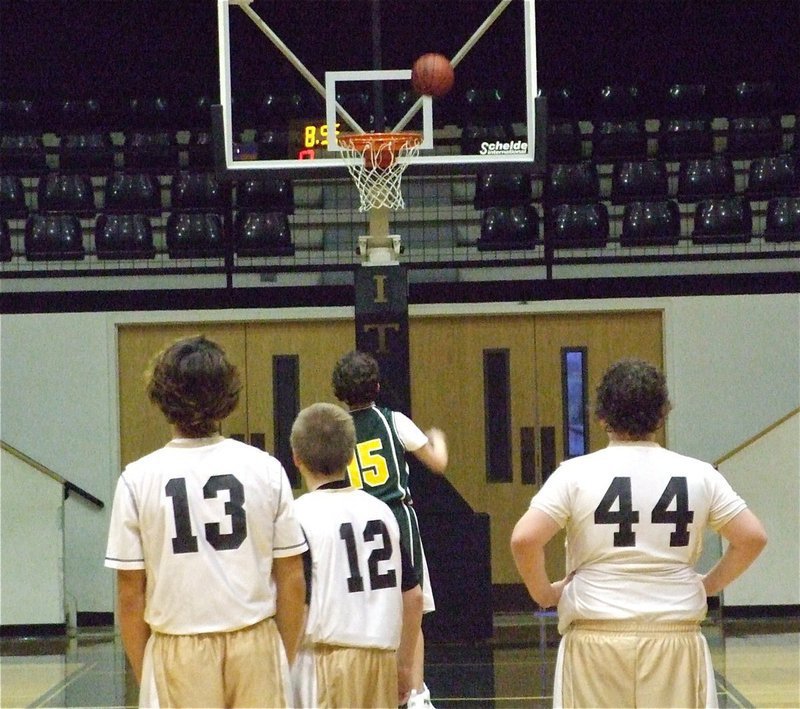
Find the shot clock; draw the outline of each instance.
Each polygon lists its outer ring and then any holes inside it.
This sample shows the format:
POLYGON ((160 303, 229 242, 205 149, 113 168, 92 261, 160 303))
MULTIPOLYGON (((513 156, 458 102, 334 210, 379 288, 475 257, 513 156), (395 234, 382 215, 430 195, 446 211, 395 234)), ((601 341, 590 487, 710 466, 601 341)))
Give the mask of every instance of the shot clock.
MULTIPOLYGON (((301 119, 289 121, 289 158, 302 160, 307 159, 315 159, 322 153, 328 153, 328 126, 325 119, 301 119)), ((339 133, 340 124, 336 123, 337 137, 339 133)))

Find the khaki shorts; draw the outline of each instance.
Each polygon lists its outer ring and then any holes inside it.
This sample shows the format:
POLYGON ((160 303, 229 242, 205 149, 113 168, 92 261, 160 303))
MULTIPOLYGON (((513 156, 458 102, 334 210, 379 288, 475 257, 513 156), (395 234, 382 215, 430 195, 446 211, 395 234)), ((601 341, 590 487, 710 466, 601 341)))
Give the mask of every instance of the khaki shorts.
POLYGON ((291 707, 291 687, 286 656, 274 619, 269 618, 254 625, 232 632, 185 635, 154 634, 151 639, 153 673, 160 707, 291 707))
POLYGON ((317 707, 321 709, 353 709, 365 707, 379 709, 386 707, 397 708, 398 702, 396 651, 371 648, 359 648, 317 644, 304 647, 299 654, 292 668, 296 694, 295 699, 298 707, 317 707))
POLYGON ((554 686, 554 707, 717 707, 717 701, 713 670, 707 643, 696 623, 640 623, 605 621, 579 621, 572 624, 563 637, 559 648, 554 686))

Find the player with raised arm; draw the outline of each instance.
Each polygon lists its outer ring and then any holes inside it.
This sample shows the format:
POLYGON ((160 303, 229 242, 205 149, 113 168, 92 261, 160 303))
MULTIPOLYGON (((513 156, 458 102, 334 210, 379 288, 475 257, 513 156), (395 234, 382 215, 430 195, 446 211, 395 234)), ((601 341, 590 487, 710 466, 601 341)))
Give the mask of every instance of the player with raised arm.
POLYGON ((555 707, 600 706, 613 707, 636 706, 717 707, 716 686, 708 646, 699 626, 707 611, 707 599, 738 577, 756 558, 766 543, 764 527, 718 471, 707 463, 666 450, 655 441, 655 432, 662 426, 670 407, 664 376, 653 366, 640 360, 623 360, 609 367, 598 387, 595 414, 608 431, 609 443, 605 449, 563 462, 537 493, 512 533, 511 546, 516 565, 532 597, 542 608, 557 606, 562 639, 556 663, 553 703, 555 707), (560 528, 566 528, 567 544, 566 577, 551 583, 545 569, 545 546, 560 528), (706 576, 695 571, 707 526, 719 532, 730 544, 720 560, 706 576))
POLYGON ((296 512, 308 540, 310 561, 307 574, 310 598, 304 641, 293 669, 297 704, 304 707, 390 707, 406 702, 411 689, 411 670, 422 618, 422 592, 408 552, 401 543, 398 523, 388 506, 362 490, 351 487, 346 468, 352 458, 356 437, 351 415, 335 404, 317 403, 302 410, 294 421, 290 439, 294 460, 310 491, 296 500, 296 512))
MULTIPOLYGON (((406 460, 406 452, 410 453, 435 473, 444 473, 448 460, 447 442, 442 431, 434 427, 423 433, 411 419, 401 412, 378 406, 376 402, 380 389, 380 375, 378 363, 373 356, 365 352, 355 350, 346 354, 336 363, 332 375, 332 383, 335 396, 347 404, 355 424, 356 434, 356 454, 348 470, 350 481, 354 487, 361 488, 388 504, 398 521, 403 542, 408 547, 423 589, 424 599, 424 612, 434 611, 435 607, 422 541, 409 487, 409 472, 406 460)), ((424 639, 421 632, 415 655, 413 677, 413 689, 408 703, 409 709, 420 707, 432 707, 429 690, 424 682, 424 639)))
POLYGON ((105 565, 117 570, 118 617, 124 648, 140 687, 139 706, 248 707, 257 706, 292 707, 290 667, 299 643, 303 624, 305 583, 301 555, 308 547, 295 515, 291 487, 280 461, 261 450, 219 435, 220 422, 236 408, 241 387, 238 373, 218 345, 201 336, 180 340, 156 356, 147 384, 148 395, 172 425, 174 436, 165 446, 128 465, 118 480, 113 504, 105 565))

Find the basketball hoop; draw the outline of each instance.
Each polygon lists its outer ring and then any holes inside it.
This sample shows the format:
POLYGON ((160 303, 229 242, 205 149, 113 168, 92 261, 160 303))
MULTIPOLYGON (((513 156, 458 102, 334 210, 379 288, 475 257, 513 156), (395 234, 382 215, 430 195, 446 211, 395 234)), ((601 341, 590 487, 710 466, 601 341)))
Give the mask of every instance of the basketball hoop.
POLYGON ((359 191, 360 201, 359 211, 365 212, 371 209, 387 208, 392 209, 403 209, 405 206, 401 191, 401 177, 408 164, 408 158, 417 156, 422 139, 422 134, 417 132, 388 132, 386 133, 345 133, 338 136, 337 141, 342 150, 348 169, 359 191))

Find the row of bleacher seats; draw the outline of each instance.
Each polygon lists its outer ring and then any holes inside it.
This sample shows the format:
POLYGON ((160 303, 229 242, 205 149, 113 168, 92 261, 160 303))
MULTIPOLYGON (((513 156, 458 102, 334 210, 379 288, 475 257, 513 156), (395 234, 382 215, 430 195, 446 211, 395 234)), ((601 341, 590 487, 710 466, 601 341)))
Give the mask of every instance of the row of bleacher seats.
MULTIPOLYGON (((741 81, 730 86, 730 98, 722 105, 712 102, 707 84, 674 84, 666 88, 661 103, 645 102, 641 88, 635 85, 612 85, 598 88, 591 101, 568 88, 544 89, 548 100, 548 152, 550 160, 579 160, 590 157, 598 162, 647 157, 675 160, 724 152, 733 158, 747 158, 800 149, 798 105, 791 106, 772 81, 741 81)), ((48 152, 57 154, 59 169, 107 169, 111 167, 173 169, 180 164, 196 167, 211 165, 210 97, 169 101, 164 97, 131 98, 124 110, 105 110, 97 99, 65 100, 59 106, 45 109, 32 100, 0 101, 0 169, 48 170, 48 152), (57 146, 43 146, 41 134, 49 133, 57 138, 57 146)), ((259 157, 286 157, 289 151, 287 124, 291 118, 306 118, 314 113, 300 97, 267 93, 257 101, 258 110, 246 114, 237 132, 256 144, 259 157)), ((515 137, 514 120, 502 91, 466 91, 457 142, 462 154, 475 154, 483 140, 507 140, 515 137)))
MULTIPOLYGON (((677 119, 663 123, 655 131, 636 121, 605 121, 585 133, 578 122, 551 121, 548 127, 547 152, 549 161, 579 161, 589 158, 598 163, 608 163, 624 159, 644 159, 651 157, 670 162, 722 154, 732 159, 748 159, 791 152, 800 153, 800 119, 793 117, 794 126, 783 126, 784 118, 779 117, 743 118, 730 120, 724 130, 715 130, 711 120, 677 119)), ((130 130, 120 133, 115 142, 110 133, 95 130, 58 136, 54 146, 46 146, 41 135, 27 132, 3 132, 0 136, 0 170, 23 174, 35 174, 54 169, 90 172, 95 175, 116 168, 168 171, 182 166, 196 169, 213 166, 213 148, 210 130, 196 131, 179 139, 176 133, 163 130, 130 130)), ((513 127, 506 123, 471 123, 464 125, 457 140, 460 154, 468 155, 477 154, 483 141, 506 141, 517 137, 513 127)), ((286 130, 260 129, 251 133, 246 143, 261 159, 286 158, 289 154, 289 136, 286 130)))
MULTIPOLYGON (((544 210, 544 220, 535 204, 528 204, 487 208, 482 211, 480 237, 476 244, 478 251, 530 248, 540 243, 541 223, 544 228, 543 235, 554 249, 605 247, 611 239, 609 206, 601 201, 575 204, 561 204, 544 210)), ((164 226, 166 253, 171 258, 221 258, 227 253, 226 218, 220 213, 198 212, 170 212, 164 226)), ((82 260, 87 253, 82 222, 75 214, 32 214, 27 217, 24 228, 24 256, 29 261, 82 260)), ((620 246, 675 246, 684 238, 681 209, 675 200, 633 201, 625 205, 621 218, 620 246)), ((144 214, 102 214, 94 222, 94 244, 87 249, 99 259, 153 259, 156 255, 152 217, 144 214)), ((749 202, 740 196, 721 199, 703 200, 695 205, 692 217, 691 244, 747 243, 753 239, 753 211, 749 202)), ((290 256, 295 253, 287 213, 240 211, 233 217, 232 232, 233 251, 238 257, 290 256)), ((759 236, 767 243, 800 242, 800 197, 777 197, 769 200, 765 212, 765 228, 759 236)), ((0 259, 7 261, 14 257, 8 220, 0 220, 0 259)))
MULTIPOLYGON (((92 215, 100 211, 152 213, 170 209, 226 212, 230 209, 294 212, 294 194, 291 180, 268 178, 241 181, 230 187, 218 181, 213 171, 180 170, 167 177, 145 172, 115 171, 102 178, 92 178, 86 174, 58 171, 51 171, 35 179, 35 191, 26 189, 23 176, 13 174, 0 174, 0 216, 23 218, 29 211, 58 212, 92 215)), ((676 172, 669 171, 667 162, 656 160, 620 161, 612 167, 609 194, 604 194, 600 172, 594 162, 550 163, 541 184, 541 201, 548 205, 594 201, 606 198, 614 204, 673 197, 682 203, 692 203, 703 199, 731 197, 740 194, 752 200, 800 194, 800 156, 791 153, 752 159, 746 169, 746 184, 738 190, 734 162, 725 156, 681 161, 676 172)), ((493 206, 513 206, 534 202, 534 179, 523 173, 479 173, 476 178, 474 204, 477 210, 493 206)))
MULTIPOLYGON (((48 261, 81 260, 87 255, 83 224, 75 214, 34 214, 27 218, 24 230, 24 255, 28 261, 48 261)), ((143 214, 100 214, 94 223, 94 244, 87 250, 101 260, 153 259, 157 253, 151 217, 143 214)), ((171 259, 193 258, 223 258, 228 251, 223 217, 215 213, 193 212, 173 212, 166 218, 165 232, 166 253, 171 259)), ((242 212, 237 215, 233 230, 234 252, 239 256, 290 256, 294 254, 287 216, 280 212, 242 212)), ((8 222, 3 218, 0 222, 0 260, 10 261, 14 256, 8 222)))
MULTIPOLYGON (((588 120, 746 117, 792 113, 800 106, 800 83, 795 76, 780 82, 768 79, 723 82, 621 83, 599 84, 591 89, 567 85, 538 87, 547 100, 550 120, 588 120)), ((210 107, 216 100, 209 95, 151 96, 69 98, 62 99, 0 98, 0 125, 9 130, 65 132, 92 129, 120 129, 202 130, 208 128, 210 107)), ((282 124, 291 119, 303 119, 317 115, 322 99, 313 91, 287 94, 268 86, 234 95, 235 113, 244 116, 248 126, 282 124)), ((511 99, 501 87, 486 89, 467 88, 460 94, 453 92, 441 100, 454 104, 461 123, 492 121, 508 115, 511 99)), ((402 113, 416 101, 417 95, 403 88, 383 98, 387 106, 402 113)), ((371 90, 346 95, 356 104, 369 109, 371 90)))

